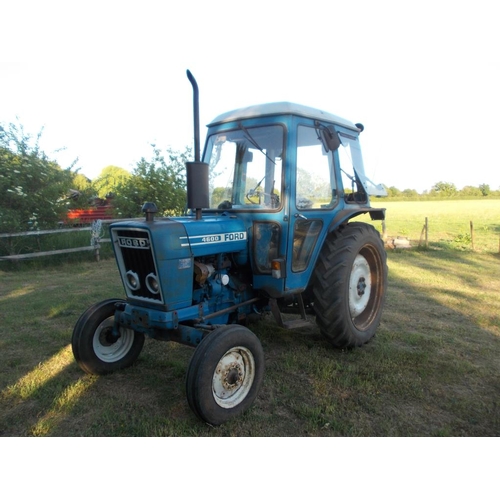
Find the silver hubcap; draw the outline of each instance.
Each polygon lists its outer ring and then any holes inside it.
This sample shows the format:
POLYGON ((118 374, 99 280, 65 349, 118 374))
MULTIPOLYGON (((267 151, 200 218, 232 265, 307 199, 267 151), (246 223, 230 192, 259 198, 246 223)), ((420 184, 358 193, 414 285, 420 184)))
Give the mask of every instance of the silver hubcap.
POLYGON ((212 389, 215 401, 221 408, 233 408, 242 402, 247 396, 252 386, 255 375, 255 361, 253 355, 247 348, 239 346, 228 350, 222 357, 217 365, 213 376, 212 385, 212 389))
POLYGON ((120 328, 120 337, 113 336, 113 328, 114 318, 110 317, 105 320, 99 325, 94 334, 93 343, 93 348, 96 355, 102 362, 111 363, 121 360, 131 349, 134 339, 134 331, 130 329, 120 328))
POLYGON ((362 255, 358 254, 354 261, 351 272, 349 283, 349 305, 351 316, 353 319, 359 316, 366 308, 370 299, 371 289, 371 276, 369 263, 362 255))

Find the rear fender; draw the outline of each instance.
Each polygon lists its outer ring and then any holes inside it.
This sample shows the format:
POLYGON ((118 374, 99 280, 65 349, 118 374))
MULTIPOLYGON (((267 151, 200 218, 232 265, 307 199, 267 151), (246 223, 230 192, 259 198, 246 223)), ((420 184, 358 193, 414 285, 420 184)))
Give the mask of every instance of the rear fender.
POLYGON ((369 213, 371 220, 385 220, 385 208, 379 208, 366 207, 362 208, 351 208, 340 210, 336 215, 330 224, 328 229, 328 233, 335 231, 340 225, 344 224, 356 216, 366 214, 364 213, 369 213))

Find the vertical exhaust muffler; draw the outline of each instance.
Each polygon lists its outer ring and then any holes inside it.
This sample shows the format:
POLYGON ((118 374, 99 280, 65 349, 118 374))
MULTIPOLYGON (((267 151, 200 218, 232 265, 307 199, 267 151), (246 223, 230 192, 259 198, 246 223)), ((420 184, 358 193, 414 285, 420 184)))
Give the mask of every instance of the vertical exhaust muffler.
POLYGON ((197 221, 201 218, 201 212, 203 208, 209 208, 209 164, 200 161, 200 141, 199 108, 199 92, 197 83, 191 72, 187 69, 187 76, 193 88, 193 110, 194 132, 194 162, 186 162, 187 196, 187 207, 195 211, 197 221))

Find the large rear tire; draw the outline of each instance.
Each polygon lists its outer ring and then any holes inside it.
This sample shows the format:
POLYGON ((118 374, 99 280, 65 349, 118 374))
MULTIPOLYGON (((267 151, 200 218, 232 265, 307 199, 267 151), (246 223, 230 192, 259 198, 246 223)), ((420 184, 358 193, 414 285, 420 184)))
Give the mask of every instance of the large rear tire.
POLYGON ((131 366, 138 357, 143 347, 145 339, 144 335, 120 326, 118 336, 113 333, 115 305, 120 299, 108 299, 92 306, 83 313, 75 325, 72 337, 72 348, 75 359, 81 368, 89 374, 103 375, 131 366))
POLYGON ((328 236, 320 253, 313 277, 312 288, 313 303, 316 316, 316 321, 322 334, 336 347, 345 348, 359 346, 371 340, 379 325, 385 300, 388 273, 386 253, 379 233, 369 224, 354 222, 343 227, 328 236))
POLYGON ((263 380, 264 372, 264 358, 262 346, 258 338, 246 327, 239 325, 226 325, 218 328, 204 338, 195 351, 190 363, 186 379, 186 390, 188 402, 194 413, 202 420, 212 425, 219 425, 239 415, 248 409, 257 397, 263 380))

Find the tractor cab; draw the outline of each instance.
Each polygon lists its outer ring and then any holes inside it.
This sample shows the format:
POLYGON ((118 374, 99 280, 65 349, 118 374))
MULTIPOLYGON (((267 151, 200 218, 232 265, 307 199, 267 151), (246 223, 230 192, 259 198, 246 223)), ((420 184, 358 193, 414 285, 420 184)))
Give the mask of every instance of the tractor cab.
POLYGON ((383 186, 372 183, 365 175, 358 137, 363 127, 328 113, 308 107, 286 102, 247 107, 220 115, 209 124, 203 160, 209 167, 209 206, 203 213, 228 213, 244 220, 248 231, 251 250, 254 289, 263 289, 272 297, 280 297, 288 293, 294 294, 304 290, 308 283, 313 269, 309 262, 315 262, 327 234, 356 215, 369 211, 374 219, 383 219, 383 211, 370 208, 369 195, 386 195, 383 186))

